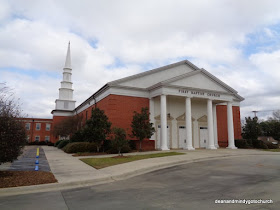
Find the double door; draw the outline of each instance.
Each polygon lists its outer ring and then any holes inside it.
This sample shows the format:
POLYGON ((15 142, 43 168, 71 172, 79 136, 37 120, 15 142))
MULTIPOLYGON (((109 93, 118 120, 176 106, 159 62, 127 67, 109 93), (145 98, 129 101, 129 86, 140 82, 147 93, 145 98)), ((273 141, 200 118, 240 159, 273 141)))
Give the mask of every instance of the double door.
POLYGON ((200 148, 206 148, 208 144, 208 128, 206 127, 200 127, 200 148))

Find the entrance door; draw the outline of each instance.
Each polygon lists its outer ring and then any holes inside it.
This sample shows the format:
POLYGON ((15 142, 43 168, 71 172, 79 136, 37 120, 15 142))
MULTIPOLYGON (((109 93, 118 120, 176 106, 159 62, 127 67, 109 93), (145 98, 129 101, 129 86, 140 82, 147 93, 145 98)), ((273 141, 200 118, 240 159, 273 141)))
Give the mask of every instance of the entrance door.
POLYGON ((200 127, 200 148, 206 148, 206 147, 208 143, 208 131, 207 127, 200 127))
MULTIPOLYGON (((160 149, 161 147, 161 139, 160 137, 161 133, 160 135, 161 129, 161 125, 158 125, 157 134, 157 148, 160 149)), ((170 128, 171 127, 167 126, 167 147, 170 148, 170 138, 171 140, 170 135, 170 128)))
POLYGON ((183 148, 184 149, 186 145, 186 130, 185 126, 179 126, 179 148, 183 148))

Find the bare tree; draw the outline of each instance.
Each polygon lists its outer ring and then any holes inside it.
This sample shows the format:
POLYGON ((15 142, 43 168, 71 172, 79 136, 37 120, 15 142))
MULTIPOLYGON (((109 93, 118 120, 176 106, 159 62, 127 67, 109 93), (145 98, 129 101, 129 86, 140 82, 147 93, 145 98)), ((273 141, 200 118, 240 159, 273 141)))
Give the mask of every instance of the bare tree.
POLYGON ((62 138, 67 138, 72 135, 76 132, 81 129, 82 117, 82 116, 77 115, 75 116, 71 116, 64 119, 56 124, 53 129, 52 134, 55 136, 59 136, 62 138))
POLYGON ((279 121, 280 121, 280 110, 277 110, 273 112, 273 119, 279 121))
POLYGON ((26 134, 23 122, 21 120, 21 111, 20 107, 19 100, 15 100, 13 92, 10 88, 7 87, 5 83, 0 83, 0 164, 7 162, 11 162, 17 159, 17 158, 21 153, 24 146, 26 142, 26 134))

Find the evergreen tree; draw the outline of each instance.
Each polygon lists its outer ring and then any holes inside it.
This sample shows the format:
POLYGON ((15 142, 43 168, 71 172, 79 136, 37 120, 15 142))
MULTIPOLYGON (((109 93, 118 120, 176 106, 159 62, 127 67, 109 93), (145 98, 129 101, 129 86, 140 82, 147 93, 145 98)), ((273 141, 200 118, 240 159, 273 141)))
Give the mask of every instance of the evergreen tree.
POLYGON ((112 140, 113 147, 117 149, 118 151, 119 156, 122 155, 121 151, 124 147, 129 146, 128 142, 126 138, 126 133, 124 129, 123 128, 119 128, 115 127, 114 129, 113 127, 113 134, 114 136, 112 140))
POLYGON ((97 146, 97 150, 99 153, 99 150, 103 141, 106 140, 107 136, 110 132, 111 124, 111 122, 109 122, 108 118, 105 114, 103 110, 101 110, 98 108, 94 108, 92 111, 92 115, 90 119, 87 121, 85 126, 83 130, 83 134, 86 141, 91 142, 95 142, 97 146))
POLYGON ((245 118, 246 123, 243 127, 242 137, 245 139, 249 139, 256 140, 261 133, 261 128, 259 123, 258 122, 258 118, 256 117, 253 118, 249 117, 245 118))
POLYGON ((141 109, 141 113, 134 112, 134 114, 133 119, 131 124, 132 132, 132 137, 136 137, 139 141, 140 145, 139 149, 141 152, 142 148, 142 141, 146 138, 150 138, 153 134, 155 131, 154 126, 153 128, 153 123, 150 123, 149 119, 149 115, 148 108, 146 107, 141 109))

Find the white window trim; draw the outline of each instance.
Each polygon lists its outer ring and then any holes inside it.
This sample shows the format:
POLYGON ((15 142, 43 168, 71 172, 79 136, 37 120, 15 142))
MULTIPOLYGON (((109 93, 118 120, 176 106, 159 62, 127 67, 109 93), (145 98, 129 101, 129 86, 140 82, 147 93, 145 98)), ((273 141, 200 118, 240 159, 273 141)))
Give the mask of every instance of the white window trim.
POLYGON ((35 142, 36 141, 40 141, 40 136, 39 136, 35 136, 35 142), (38 140, 36 140, 37 137, 38 137, 38 140))
POLYGON ((26 130, 30 130, 31 124, 30 123, 26 123, 25 126, 26 130), (28 129, 27 127, 28 124, 28 129))
POLYGON ((51 124, 47 123, 46 126, 46 131, 50 131, 51 127, 51 124))
POLYGON ((41 123, 36 123, 36 130, 41 130, 41 123), (39 125, 39 129, 37 129, 37 125, 39 125))

